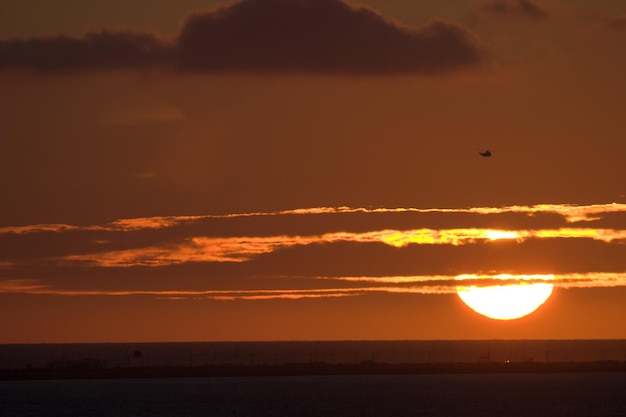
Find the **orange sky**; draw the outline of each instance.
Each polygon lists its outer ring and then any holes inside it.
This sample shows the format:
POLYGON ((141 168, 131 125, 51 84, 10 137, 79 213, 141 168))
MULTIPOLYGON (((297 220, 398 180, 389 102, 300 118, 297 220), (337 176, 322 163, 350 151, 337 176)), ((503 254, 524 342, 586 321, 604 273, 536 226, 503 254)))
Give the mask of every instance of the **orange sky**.
POLYGON ((338 0, 246 0, 216 8, 221 1, 111 1, 88 5, 76 0, 37 1, 4 1, 0 13, 0 343, 31 342, 222 340, 568 338, 624 338, 626 292, 624 131, 626 8, 622 1, 492 0, 342 2, 338 0), (556 274, 555 290, 547 303, 530 316, 510 322, 492 321, 469 310, 454 293, 454 277, 461 274, 500 274, 556 274), (484 148, 493 151, 490 159, 477 155, 484 148))

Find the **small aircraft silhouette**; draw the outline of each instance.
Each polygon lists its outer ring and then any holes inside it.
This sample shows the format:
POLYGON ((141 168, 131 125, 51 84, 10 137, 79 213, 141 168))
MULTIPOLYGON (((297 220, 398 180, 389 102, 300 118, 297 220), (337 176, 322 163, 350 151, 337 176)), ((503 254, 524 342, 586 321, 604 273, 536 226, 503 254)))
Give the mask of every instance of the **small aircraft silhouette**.
POLYGON ((479 150, 479 154, 483 157, 491 157, 492 154, 491 153, 489 150, 484 151, 486 152, 480 152, 479 150))

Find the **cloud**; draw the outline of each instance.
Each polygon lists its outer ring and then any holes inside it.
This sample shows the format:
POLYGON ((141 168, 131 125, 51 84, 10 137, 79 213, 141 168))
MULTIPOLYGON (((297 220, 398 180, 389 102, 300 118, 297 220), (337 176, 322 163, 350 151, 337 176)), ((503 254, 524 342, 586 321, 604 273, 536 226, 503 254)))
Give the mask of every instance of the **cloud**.
POLYGON ((361 296, 370 293, 409 294, 456 294, 458 286, 469 287, 479 287, 521 285, 549 283, 558 288, 568 289, 579 288, 613 288, 626 286, 626 274, 622 273, 591 272, 587 273, 516 275, 507 274, 491 275, 466 274, 456 275, 392 276, 368 276, 350 277, 338 276, 318 277, 319 282, 334 284, 345 282, 356 283, 356 287, 328 286, 321 285, 313 288, 252 289, 246 290, 241 289, 221 290, 210 289, 196 290, 148 289, 122 290, 98 289, 63 289, 41 284, 34 280, 14 280, 0 281, 0 294, 20 294, 66 296, 110 296, 114 297, 133 296, 150 296, 162 299, 178 300, 185 299, 209 299, 221 301, 242 300, 262 300, 279 299, 294 300, 306 298, 329 298, 361 296))
POLYGON ((418 30, 401 26, 366 8, 351 6, 339 0, 247 0, 212 12, 191 14, 185 22, 179 39, 180 62, 184 69, 200 71, 212 70, 225 71, 342 73, 376 74, 381 73, 432 73, 476 65, 484 59, 478 40, 471 32, 457 24, 434 20, 418 30))
POLYGON ((284 249, 302 246, 339 243, 374 244, 381 243, 398 248, 403 248, 409 245, 445 245, 458 246, 512 239, 520 243, 532 238, 547 239, 586 239, 609 243, 613 241, 626 241, 626 230, 561 228, 561 229, 535 230, 456 229, 379 230, 359 233, 347 232, 337 232, 308 236, 269 236, 261 237, 245 236, 224 238, 220 237, 195 237, 187 238, 178 243, 169 242, 162 245, 103 252, 85 253, 65 256, 61 259, 61 263, 75 263, 107 267, 124 267, 149 266, 153 267, 192 262, 247 262, 261 255, 284 249))
MULTIPOLYGON (((198 216, 177 216, 128 219, 93 225, 37 225, 0 229, 0 277, 32 279, 42 278, 56 282, 60 279, 79 284, 87 273, 91 282, 101 282, 103 286, 131 285, 144 286, 146 281, 159 288, 166 288, 171 277, 177 277, 177 285, 197 289, 194 282, 202 283, 209 276, 212 288, 252 287, 277 288, 284 277, 384 275, 403 275, 510 272, 539 273, 549 272, 626 271, 624 218, 626 206, 618 204, 580 206, 558 205, 424 209, 349 208, 345 207, 301 209, 273 212, 239 213, 198 216), (601 226, 587 221, 576 224, 566 223, 569 216, 586 220, 609 215, 616 217, 601 226)), ((298 282, 306 286, 305 277, 298 282)))
POLYGON ((483 4, 478 7, 479 11, 495 15, 527 18, 535 20, 540 20, 545 19, 548 15, 547 11, 530 0, 492 0, 483 4))
POLYGON ((144 297, 173 300, 289 300, 363 296, 369 294, 454 294, 461 278, 464 286, 510 285, 550 280, 556 288, 605 288, 626 286, 626 259, 623 255, 626 235, 623 225, 626 205, 614 203, 587 205, 554 205, 448 208, 370 208, 326 207, 268 212, 231 213, 214 215, 155 217, 117 220, 106 224, 84 226, 55 224, 0 228, 0 293, 48 296, 91 296, 144 297), (596 223, 605 220, 614 223, 614 228, 598 227, 596 223), (549 214, 548 224, 541 218, 549 214))
POLYGON ((138 69, 153 68, 171 62, 173 49, 171 44, 151 34, 128 31, 121 31, 115 32, 107 30, 96 32, 88 33, 82 37, 76 37, 61 35, 46 37, 0 41, 0 69, 25 69, 46 72, 64 72, 98 70, 110 70, 132 68, 138 69))
POLYGON ((411 73, 431 74, 478 66, 488 60, 479 38, 463 26, 441 20, 433 20, 418 29, 396 23, 365 7, 354 7, 341 0, 244 0, 210 11, 192 13, 184 20, 178 39, 166 40, 152 34, 127 31, 123 32, 102 31, 87 34, 83 37, 57 36, 0 41, 0 69, 11 70, 22 69, 46 72, 61 72, 120 69, 169 69, 187 72, 308 73, 365 75, 411 73))
MULTIPOLYGON (((346 207, 348 206, 302 208, 268 212, 253 212, 199 215, 195 216, 159 216, 139 218, 120 219, 103 225, 96 225, 80 226, 64 224, 38 224, 23 226, 10 226, 0 227, 0 235, 18 235, 36 233, 56 233, 88 231, 97 232, 128 232, 153 229, 165 229, 185 225, 193 225, 194 229, 200 227, 202 221, 213 220, 232 220, 246 218, 275 218, 287 216, 330 216, 362 214, 372 216, 376 215, 439 214, 451 215, 456 214, 487 215, 518 214, 535 217, 541 215, 550 214, 559 216, 569 223, 589 222, 601 220, 603 216, 611 214, 626 214, 626 204, 613 202, 604 204, 577 205, 571 204, 541 204, 529 206, 471 207, 459 208, 384 208, 346 207)), ((374 218, 367 217, 366 226, 371 229, 374 218)), ((215 224, 211 224, 210 228, 215 231, 215 224)), ((477 218, 471 218, 471 222, 476 222, 477 218)), ((233 225, 229 224, 228 229, 232 230, 233 225)), ((622 220, 618 219, 620 225, 622 220)), ((389 217, 384 220, 389 221, 389 217)))
POLYGON ((45 289, 47 287, 45 285, 41 284, 36 280, 30 279, 8 279, 6 280, 0 280, 0 293, 34 293, 41 290, 45 289))

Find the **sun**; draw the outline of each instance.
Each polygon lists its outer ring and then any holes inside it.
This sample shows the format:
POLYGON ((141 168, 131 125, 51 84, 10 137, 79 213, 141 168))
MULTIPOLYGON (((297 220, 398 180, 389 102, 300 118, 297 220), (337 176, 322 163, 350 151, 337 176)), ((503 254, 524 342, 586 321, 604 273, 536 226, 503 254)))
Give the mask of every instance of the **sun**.
POLYGON ((459 280, 482 280, 486 279, 503 281, 493 285, 484 286, 472 285, 457 285, 456 290, 458 295, 465 304, 478 313, 492 319, 501 320, 508 320, 517 319, 529 315, 542 305, 552 294, 554 275, 519 275, 501 274, 499 275, 461 275, 455 278, 459 280))

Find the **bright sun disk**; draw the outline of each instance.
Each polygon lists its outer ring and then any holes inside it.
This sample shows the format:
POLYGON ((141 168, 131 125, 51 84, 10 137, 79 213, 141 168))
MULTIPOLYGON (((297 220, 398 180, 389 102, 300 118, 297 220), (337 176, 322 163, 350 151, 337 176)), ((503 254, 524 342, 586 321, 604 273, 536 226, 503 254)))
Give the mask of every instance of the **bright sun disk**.
POLYGON ((495 281, 514 281, 515 283, 502 282, 495 285, 481 286, 471 285, 467 286, 457 285, 456 290, 461 300, 473 310, 480 314, 493 319, 502 320, 508 320, 517 319, 529 315, 542 305, 552 293, 553 285, 550 281, 554 280, 554 275, 519 275, 502 274, 494 276, 472 275, 461 275, 455 278, 461 280, 473 279, 477 280, 486 279, 491 279, 495 281))

